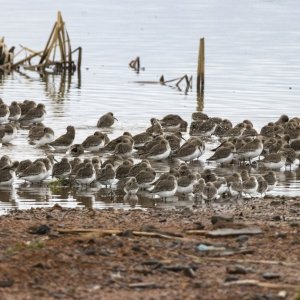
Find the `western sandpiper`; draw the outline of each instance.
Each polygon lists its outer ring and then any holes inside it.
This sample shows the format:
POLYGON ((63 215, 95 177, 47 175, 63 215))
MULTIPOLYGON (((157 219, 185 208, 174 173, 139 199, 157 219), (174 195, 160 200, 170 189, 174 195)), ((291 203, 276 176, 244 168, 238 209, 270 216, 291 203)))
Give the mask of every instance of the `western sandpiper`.
POLYGON ((43 121, 46 113, 45 106, 43 103, 39 103, 37 106, 29 110, 26 114, 22 119, 23 122, 30 123, 39 123, 43 121))
POLYGON ((267 191, 269 191, 273 190, 276 186, 278 181, 277 182, 276 173, 274 171, 271 171, 267 172, 267 173, 263 175, 263 177, 266 181, 268 185, 267 191))
POLYGON ((131 195, 135 195, 137 192, 139 188, 137 181, 135 177, 130 177, 132 178, 129 178, 126 182, 124 186, 124 189, 125 193, 131 195))
POLYGON ((113 113, 111 112, 109 112, 100 117, 97 123, 97 127, 101 128, 106 127, 111 127, 114 123, 116 119, 117 121, 117 118, 115 118, 113 113))
POLYGON ((8 119, 11 121, 18 121, 21 115, 21 109, 17 102, 15 101, 13 101, 9 107, 10 114, 9 115, 8 119))
POLYGON ((168 158, 171 153, 171 148, 168 141, 165 139, 164 139, 160 141, 160 143, 151 148, 151 150, 145 155, 148 159, 157 160, 162 160, 168 158))
POLYGON ((75 136, 75 130, 74 126, 70 126, 70 124, 67 128, 67 132, 49 144, 51 146, 59 150, 65 150, 71 146, 74 140, 75 136))
POLYGON ((204 152, 205 148, 205 144, 199 139, 194 138, 182 145, 179 150, 175 153, 174 157, 184 161, 191 161, 195 159, 198 159, 204 152))
POLYGON ((9 108, 6 104, 2 103, 0 106, 0 124, 5 123, 9 120, 8 119, 10 113, 9 108))
POLYGON ((114 183, 116 174, 112 164, 106 164, 104 168, 100 169, 98 173, 97 172, 97 176, 96 180, 101 184, 107 186, 105 187, 110 186, 114 183))
POLYGON ((15 173, 19 163, 18 161, 14 161, 11 166, 7 166, 4 168, 0 170, 0 186, 11 186, 13 183, 15 179, 15 173))
POLYGON ((19 177, 24 180, 27 181, 34 183, 43 181, 47 172, 47 170, 44 163, 41 161, 37 161, 37 162, 30 165, 21 173, 19 173, 19 177))
POLYGON ((167 198, 170 197, 174 196, 177 190, 177 181, 174 175, 169 175, 167 179, 158 181, 151 192, 159 196, 166 201, 167 198))
POLYGON ((258 184, 257 180, 255 176, 250 176, 249 180, 244 181, 242 184, 243 189, 243 193, 246 194, 251 195, 249 196, 253 197, 257 194, 258 184))
POLYGON ((43 146, 50 143, 54 141, 54 132, 52 128, 48 127, 44 127, 42 130, 36 131, 38 132, 34 135, 31 135, 30 143, 37 146, 43 146))
POLYGON ((91 162, 89 162, 79 169, 75 177, 75 181, 79 184, 82 185, 86 185, 86 186, 93 182, 96 178, 96 176, 94 168, 91 162))
POLYGON ((69 162, 68 158, 64 157, 63 157, 60 162, 58 162, 53 165, 52 172, 52 177, 61 178, 65 178, 69 176, 71 172, 71 165, 69 162))
POLYGON ((135 179, 136 178, 138 185, 141 189, 145 189, 150 187, 152 183, 154 183, 155 182, 156 174, 155 170, 150 167, 147 167, 143 169, 136 175, 135 179))
POLYGON ((230 163, 233 159, 234 155, 233 153, 235 149, 235 147, 232 143, 228 142, 225 143, 227 144, 225 144, 216 150, 214 154, 209 158, 208 157, 207 161, 214 161, 217 163, 223 164, 226 163, 230 163))
POLYGON ((127 177, 128 177, 129 172, 133 165, 133 160, 131 159, 127 159, 126 161, 125 159, 121 165, 117 167, 116 172, 116 179, 123 179, 127 177))
POLYGON ((217 189, 212 182, 208 182, 203 189, 202 196, 202 198, 206 201, 213 201, 213 200, 217 199, 218 195, 218 191, 217 189))
POLYGON ((93 135, 88 136, 82 143, 84 150, 92 152, 96 152, 98 151, 105 146, 105 134, 99 131, 95 131, 93 135))

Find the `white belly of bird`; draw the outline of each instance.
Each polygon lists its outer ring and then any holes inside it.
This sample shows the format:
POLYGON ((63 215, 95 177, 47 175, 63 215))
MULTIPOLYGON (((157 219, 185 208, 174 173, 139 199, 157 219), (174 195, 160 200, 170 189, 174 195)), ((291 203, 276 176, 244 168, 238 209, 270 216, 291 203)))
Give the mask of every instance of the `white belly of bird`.
POLYGON ((281 161, 274 163, 276 162, 263 162, 263 163, 266 168, 273 169, 278 169, 282 168, 285 164, 286 160, 281 160, 281 161))
POLYGON ((233 159, 233 153, 230 153, 227 157, 221 158, 216 160, 217 163, 228 163, 232 161, 233 159))
POLYGON ((105 144, 105 143, 103 140, 100 144, 92 146, 85 148, 85 150, 91 152, 95 152, 99 151, 99 149, 103 148, 105 144))
POLYGON ((2 117, 0 117, 0 124, 5 123, 9 120, 8 119, 9 114, 6 115, 2 117))
POLYGON ((196 182, 193 182, 187 186, 183 187, 185 186, 179 186, 178 184, 177 188, 177 192, 180 193, 184 194, 188 194, 193 192, 193 187, 195 183, 196 182))
POLYGON ((94 173, 93 174, 91 177, 79 178, 77 178, 76 181, 77 182, 80 184, 86 185, 91 183, 91 182, 95 180, 96 177, 94 173))
POLYGON ((259 156, 260 155, 261 155, 263 148, 258 148, 257 150, 253 151, 246 152, 241 154, 240 157, 246 159, 251 159, 259 156))
POLYGON ((149 156, 148 158, 155 160, 162 160, 168 158, 171 152, 171 149, 172 148, 168 147, 165 152, 161 153, 161 154, 149 156))
POLYGON ((150 182, 148 182, 138 183, 138 186, 143 189, 143 188, 147 188, 151 186, 153 182, 155 182, 156 179, 154 177, 154 180, 150 182))
POLYGON ((18 121, 21 115, 21 113, 19 114, 15 114, 17 115, 8 118, 9 120, 14 121, 18 121))
POLYGON ((54 135, 47 134, 45 135, 39 140, 36 140, 32 141, 36 144, 35 145, 39 146, 43 146, 54 141, 54 135))
POLYGON ((161 191, 154 193, 161 197, 164 198, 166 198, 174 196, 177 190, 177 184, 175 185, 173 190, 165 191, 161 191))
POLYGON ((13 183, 15 179, 15 173, 14 171, 11 177, 12 178, 7 181, 3 181, 1 182, 0 180, 0 186, 11 186, 13 183))
POLYGON ((16 134, 12 133, 14 134, 11 134, 5 133, 4 137, 2 139, 2 143, 5 144, 10 143, 10 141, 14 139, 16 136, 16 134))
POLYGON ((33 175, 25 176, 21 178, 27 181, 29 181, 33 183, 36 182, 42 182, 40 181, 44 180, 45 176, 45 172, 41 172, 41 173, 33 175))
POLYGON ((195 148, 197 149, 191 154, 186 156, 180 157, 181 160, 186 161, 190 161, 195 159, 201 156, 202 155, 202 151, 199 150, 199 148, 195 148))

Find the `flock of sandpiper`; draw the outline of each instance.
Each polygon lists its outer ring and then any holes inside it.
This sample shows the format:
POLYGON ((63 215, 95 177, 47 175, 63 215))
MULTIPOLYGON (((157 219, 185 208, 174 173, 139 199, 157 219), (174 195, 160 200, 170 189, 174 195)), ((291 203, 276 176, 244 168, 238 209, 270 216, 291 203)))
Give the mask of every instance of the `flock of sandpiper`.
POLYGON ((192 121, 190 125, 178 115, 170 114, 161 119, 152 118, 150 126, 136 136, 126 132, 111 141, 105 130, 113 125, 117 118, 110 112, 100 117, 96 125, 99 129, 89 136, 80 144, 73 144, 75 136, 75 126, 67 126, 65 134, 56 138, 53 130, 42 123, 46 113, 45 105, 28 100, 18 103, 14 101, 9 106, 0 99, 0 140, 3 145, 7 144, 17 137, 17 127, 21 124, 24 128, 28 128, 28 142, 36 147, 44 147, 50 155, 34 160, 12 161, 9 156, 3 155, 0 160, 0 186, 12 186, 16 176, 30 183, 37 183, 52 177, 63 181, 67 180, 69 184, 85 188, 111 187, 117 183, 122 183, 122 190, 128 195, 134 195, 140 191, 145 190, 164 199, 176 195, 194 195, 195 199, 210 201, 217 199, 224 194, 236 197, 252 197, 263 196, 277 185, 276 170, 299 165, 300 147, 300 117, 290 118, 283 114, 279 119, 267 124, 257 132, 250 120, 246 120, 233 126, 231 120, 208 116, 201 112, 192 113, 192 121), (190 167, 190 162, 199 159, 206 150, 206 142, 213 137, 219 141, 219 146, 209 150, 215 153, 206 160, 222 167, 230 164, 254 166, 265 169, 264 173, 254 176, 246 167, 240 172, 234 172, 226 177, 219 177, 209 167, 201 173, 190 167), (159 174, 153 167, 153 161, 164 161, 170 165, 169 172, 159 174), (57 162, 55 156, 57 152, 66 154, 57 162), (80 158, 86 153, 94 153, 92 158, 80 158), (176 167, 171 166, 173 160, 182 162, 176 167), (187 130, 190 136, 185 138, 187 130))

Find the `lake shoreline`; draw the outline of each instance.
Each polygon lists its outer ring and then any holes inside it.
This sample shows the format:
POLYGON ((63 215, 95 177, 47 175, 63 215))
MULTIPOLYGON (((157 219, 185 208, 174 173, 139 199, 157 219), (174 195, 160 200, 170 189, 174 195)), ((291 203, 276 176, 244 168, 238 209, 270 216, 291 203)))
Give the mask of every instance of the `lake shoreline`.
POLYGON ((125 210, 118 209, 64 208, 57 204, 50 208, 42 208, 26 210, 12 210, 6 215, 0 216, 1 247, 0 252, 0 299, 121 299, 203 299, 263 299, 264 295, 271 295, 275 299, 294 299, 300 287, 300 248, 300 220, 299 215, 300 197, 281 197, 267 197, 261 200, 245 200, 240 204, 224 208, 212 206, 195 205, 191 208, 165 209, 158 208, 125 210))

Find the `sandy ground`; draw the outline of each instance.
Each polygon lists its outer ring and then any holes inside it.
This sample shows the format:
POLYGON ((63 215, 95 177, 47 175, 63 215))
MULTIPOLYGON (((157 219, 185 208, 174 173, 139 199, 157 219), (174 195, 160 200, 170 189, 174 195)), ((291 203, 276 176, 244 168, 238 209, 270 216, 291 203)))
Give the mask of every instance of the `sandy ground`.
POLYGON ((0 217, 0 299, 248 299, 297 299, 297 293, 300 289, 300 198, 275 197, 261 200, 247 200, 237 205, 223 206, 205 206, 195 205, 191 208, 169 209, 153 208, 146 211, 138 210, 120 210, 66 209, 56 205, 52 208, 35 209, 24 211, 13 211, 9 214, 0 217))

